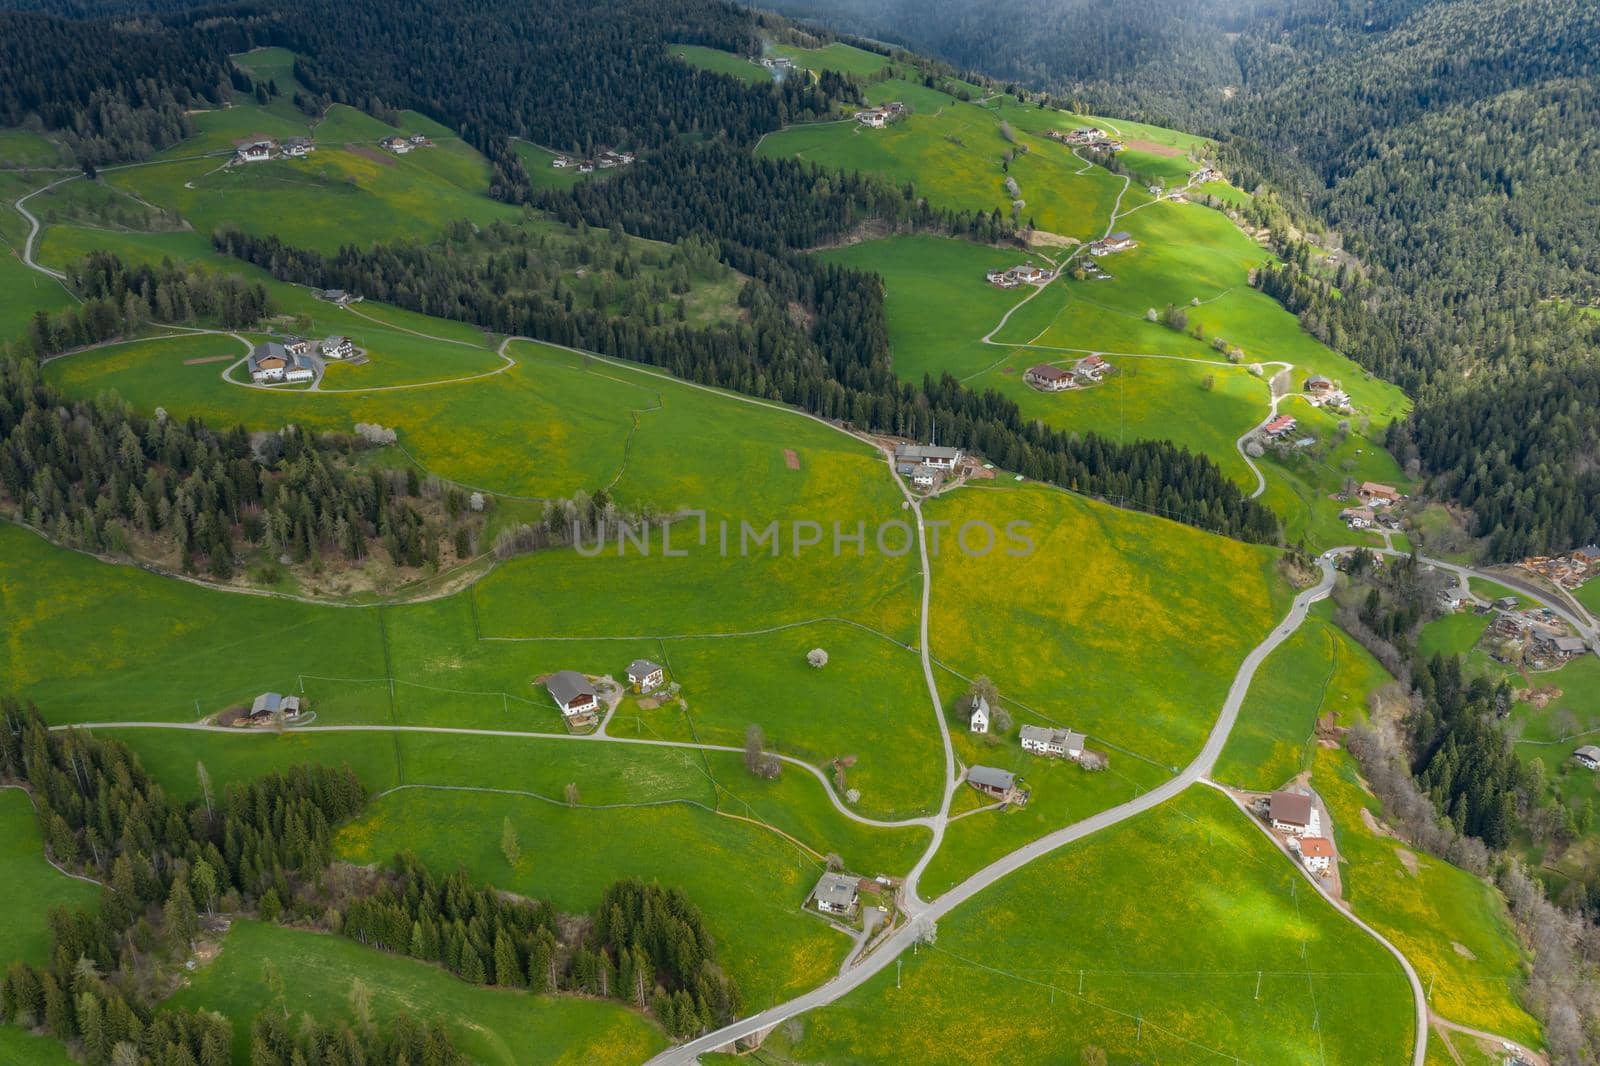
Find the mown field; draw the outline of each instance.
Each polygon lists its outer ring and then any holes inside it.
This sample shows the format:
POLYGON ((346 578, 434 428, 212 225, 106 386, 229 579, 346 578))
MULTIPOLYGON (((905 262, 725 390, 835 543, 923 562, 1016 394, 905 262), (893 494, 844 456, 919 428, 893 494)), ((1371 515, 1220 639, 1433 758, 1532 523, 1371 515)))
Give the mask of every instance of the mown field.
POLYGON ((991 1061, 1078 1061, 1086 1048, 1100 1048, 1111 1061, 1329 1063, 1403 1060, 1412 1038, 1411 994, 1393 958, 1304 887, 1286 859, 1225 799, 1206 789, 1195 789, 1155 810, 1034 863, 940 921, 934 945, 920 949, 841 1001, 805 1017, 799 1044, 775 1049, 801 1062, 864 1063, 896 1059, 932 1063, 991 1061))
POLYGON ((445 1024, 457 1051, 486 1066, 525 1066, 587 1063, 626 1064, 639 1062, 667 1046, 666 1038, 649 1020, 617 1003, 569 997, 537 996, 524 992, 473 986, 435 966, 369 949, 342 937, 239 920, 221 941, 219 955, 187 978, 185 986, 163 1004, 168 1008, 216 1010, 234 1021, 234 1063, 244 1066, 250 1062, 249 1023, 261 1011, 281 1010, 294 1020, 306 1015, 322 1022, 356 1020, 351 1003, 352 982, 358 979, 367 990, 372 1017, 380 1023, 401 1013, 445 1024), (269 963, 279 976, 284 991, 281 1004, 268 991, 265 977, 269 963))
POLYGON ((0 895, 9 901, 7 921, 0 926, 0 957, 8 964, 19 959, 41 967, 50 961, 52 941, 47 922, 48 911, 58 906, 71 910, 95 908, 100 890, 89 883, 72 879, 56 870, 46 859, 42 835, 29 796, 18 788, 0 789, 0 895))

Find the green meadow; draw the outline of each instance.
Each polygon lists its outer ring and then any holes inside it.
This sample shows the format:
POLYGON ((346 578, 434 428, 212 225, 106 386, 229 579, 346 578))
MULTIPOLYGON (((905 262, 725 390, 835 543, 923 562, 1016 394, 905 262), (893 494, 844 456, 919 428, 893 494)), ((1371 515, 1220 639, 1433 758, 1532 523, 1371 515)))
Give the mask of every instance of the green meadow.
POLYGON ((660 655, 683 690, 684 708, 674 701, 647 711, 630 700, 609 729, 613 733, 741 746, 751 723, 762 727, 769 749, 823 766, 842 759, 849 788, 860 790, 862 812, 888 818, 927 815, 937 810, 943 787, 943 757, 917 655, 902 645, 843 623, 823 622, 757 636, 660 641, 660 655), (818 646, 829 652, 828 666, 819 670, 806 663, 806 652, 818 646))
POLYGON ((801 795, 821 798, 820 785, 789 768, 777 783, 759 782, 743 769, 742 756, 591 742, 408 735, 404 740, 409 788, 377 800, 367 814, 341 831, 336 844, 342 857, 360 863, 383 862, 399 850, 410 850, 440 869, 463 865, 473 876, 511 891, 548 898, 566 911, 587 912, 611 880, 631 875, 683 888, 703 909, 725 965, 739 982, 751 1009, 771 1004, 822 981, 848 949, 848 940, 800 908, 831 851, 860 873, 904 873, 928 840, 925 829, 873 830, 853 824, 801 795), (500 849, 500 824, 508 816, 517 830, 523 853, 515 869, 508 865, 500 849), (785 821, 769 822, 763 815, 770 791, 779 791, 785 821), (569 782, 579 790, 579 806, 568 806, 564 797, 569 782))
POLYGON ((457 1050, 474 1062, 499 1066, 593 1063, 635 1064, 667 1046, 666 1038, 649 1020, 615 1002, 571 997, 537 996, 524 992, 474 986, 433 965, 372 950, 342 937, 239 920, 222 939, 218 955, 186 978, 184 986, 163 1004, 170 1009, 216 1010, 234 1021, 234 1063, 249 1064, 249 1021, 262 1011, 282 1010, 294 1020, 307 1015, 321 1022, 356 1021, 350 998, 353 978, 366 986, 372 1018, 380 1023, 401 1013, 445 1025, 457 1050), (283 996, 281 1003, 265 989, 268 963, 282 979, 283 996))
MULTIPOLYGON (((1009 488, 973 487, 924 505, 928 520, 948 522, 943 549, 934 563, 935 594, 930 621, 932 650, 943 663, 967 676, 988 675, 1002 695, 1089 736, 1169 768, 1190 760, 1207 735, 1239 664, 1288 608, 1289 590, 1275 570, 1276 552, 1213 536, 1170 521, 1094 503, 1043 485, 1009 488), (1023 555, 1006 554, 1013 543, 1003 537, 988 555, 964 554, 953 541, 960 528, 974 521, 1000 529, 1020 521, 1034 546, 1023 555)), ((981 539, 975 527, 969 541, 976 549, 981 539)))
POLYGON ((1312 783, 1328 807, 1340 856, 1344 898, 1354 912, 1389 938, 1410 960, 1423 982, 1432 986, 1430 1006, 1441 1015, 1458 1023, 1499 1033, 1535 1047, 1541 1044, 1539 1025, 1520 1004, 1528 967, 1499 892, 1476 877, 1435 857, 1408 849, 1396 838, 1366 826, 1361 810, 1381 820, 1381 807, 1362 784, 1353 758, 1341 749, 1317 749, 1314 757, 1312 783))
POLYGON ((757 150, 764 157, 796 157, 839 170, 876 172, 898 182, 912 182, 934 205, 952 209, 1011 212, 1012 201, 1003 184, 1008 175, 1016 180, 1025 204, 1023 219, 1033 219, 1039 229, 1084 241, 1100 237, 1124 181, 1100 168, 1088 168, 1063 145, 1013 129, 1015 145, 1003 138, 999 119, 988 110, 912 83, 891 80, 874 85, 869 97, 874 103, 901 99, 913 112, 885 129, 871 130, 852 120, 796 126, 766 136, 757 150), (1021 146, 1028 148, 1005 168, 1002 155, 1021 146))
POLYGON ((1255 676, 1238 719, 1212 777, 1221 782, 1249 790, 1264 791, 1278 788, 1309 769, 1318 746, 1314 734, 1318 721, 1329 714, 1338 726, 1348 726, 1366 718, 1368 695, 1392 679, 1379 663, 1333 622, 1333 601, 1327 599, 1315 605, 1303 625, 1271 654, 1255 676))
POLYGON ((1198 787, 1142 816, 1052 854, 1017 872, 939 921, 936 943, 923 946, 840 1001, 805 1017, 798 1045, 779 1032, 774 1052, 800 1062, 865 1063, 895 1059, 931 1063, 990 1061, 1075 1062, 1091 1046, 1105 1051, 1112 1062, 1375 1062, 1402 1059, 1412 1039, 1412 1007, 1407 985, 1394 958, 1306 888, 1289 862, 1225 798, 1198 787))
POLYGON ((8 964, 19 959, 41 967, 49 962, 53 944, 46 919, 50 910, 59 905, 70 910, 95 908, 100 890, 89 883, 70 878, 56 870, 46 859, 43 840, 29 795, 17 788, 0 788, 0 894, 11 901, 6 922, 0 928, 0 956, 8 964))
POLYGON ((71 1066, 76 1061, 69 1054, 64 1044, 50 1037, 37 1035, 9 1025, 0 1025, 0 1062, 23 1064, 30 1066, 71 1066))
POLYGON ((22 129, 0 129, 0 164, 9 169, 67 167, 72 165, 71 153, 64 146, 53 139, 42 134, 22 129))
POLYGON ((813 71, 831 70, 864 76, 873 75, 890 63, 887 57, 835 41, 820 48, 807 48, 784 44, 774 44, 769 47, 770 54, 790 57, 798 67, 813 71))
POLYGON ((774 78, 771 71, 746 57, 718 49, 697 45, 668 43, 667 48, 669 54, 692 66, 712 72, 731 76, 750 84, 770 84, 774 78))

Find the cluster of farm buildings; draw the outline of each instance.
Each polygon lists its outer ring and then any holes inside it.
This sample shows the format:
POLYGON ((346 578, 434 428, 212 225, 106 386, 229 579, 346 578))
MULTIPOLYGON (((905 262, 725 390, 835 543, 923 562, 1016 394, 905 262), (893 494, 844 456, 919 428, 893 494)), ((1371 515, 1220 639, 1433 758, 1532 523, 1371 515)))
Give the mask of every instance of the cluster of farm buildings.
POLYGON ((945 479, 959 474, 966 456, 962 449, 955 447, 944 447, 935 445, 901 444, 895 448, 895 470, 918 488, 932 489, 945 479))
POLYGON ((1354 492, 1360 502, 1358 506, 1345 507, 1339 516, 1351 530, 1369 529, 1383 526, 1394 527, 1398 522, 1390 509, 1406 498, 1393 486, 1366 480, 1354 492))
POLYGON ((856 113, 856 120, 868 128, 881 129, 904 115, 906 111, 905 105, 899 101, 894 101, 877 107, 867 108, 856 113))
MULTIPOLYGON (((315 143, 308 137, 293 137, 279 141, 269 138, 257 138, 236 144, 234 162, 241 163, 265 162, 275 158, 293 159, 304 158, 317 149, 315 143)), ((386 137, 379 142, 380 147, 395 154, 405 154, 418 148, 433 147, 433 142, 423 134, 386 137)))
POLYGON ((413 150, 433 146, 433 142, 424 135, 416 134, 408 137, 392 136, 383 139, 379 142, 381 147, 397 155, 406 154, 413 150))
POLYGON ((1117 152, 1125 150, 1126 146, 1122 141, 1114 139, 1106 132, 1096 127, 1087 127, 1065 131, 1048 131, 1046 136, 1072 147, 1085 147, 1100 151, 1117 152))
MULTIPOLYGON (((569 728, 576 729, 588 728, 598 724, 602 706, 598 688, 591 678, 577 671, 566 669, 554 673, 543 679, 546 690, 555 702, 569 728)), ((629 664, 626 673, 629 688, 637 694, 644 695, 654 692, 662 686, 665 680, 665 667, 647 659, 636 659, 629 664)))
POLYGON ((279 341, 271 341, 255 344, 247 360, 251 380, 255 383, 265 385, 314 381, 320 368, 313 354, 322 360, 338 360, 353 359, 357 354, 353 342, 347 337, 335 335, 327 337, 315 343, 305 338, 291 336, 279 341))
POLYGON ((304 137, 287 138, 281 142, 266 138, 255 139, 237 144, 234 162, 243 163, 265 162, 274 158, 304 158, 314 151, 316 147, 313 141, 304 137))
POLYGON ((1090 255, 1099 257, 1131 249, 1137 247, 1137 243, 1127 231, 1118 231, 1090 244, 1088 248, 1090 255))
POLYGON ((1330 875, 1337 857, 1332 840, 1324 834, 1320 810, 1311 795, 1290 791, 1275 791, 1256 805, 1258 813, 1308 870, 1325 877, 1330 875))
POLYGON ((635 160, 635 156, 632 152, 605 150, 590 158, 576 158, 565 155, 557 155, 551 162, 552 168, 561 169, 575 167, 579 173, 591 173, 597 169, 611 169, 632 164, 635 160))
POLYGON ((1116 368, 1099 355, 1093 353, 1080 359, 1069 369, 1051 364, 1039 364, 1029 368, 1024 374, 1024 382, 1042 392, 1060 392, 1075 388, 1099 383, 1105 375, 1116 368))
POLYGON ((1498 612, 1482 638, 1489 655, 1499 661, 1514 664, 1524 664, 1535 669, 1553 668, 1586 653, 1589 649, 1584 639, 1576 635, 1548 608, 1520 609, 1521 603, 1514 595, 1495 600, 1490 609, 1498 612))
POLYGON ((986 279, 990 284, 1002 289, 1011 289, 1026 284, 1042 284, 1048 282, 1055 276, 1053 271, 1033 264, 1022 264, 1003 270, 992 270, 987 272, 986 279))

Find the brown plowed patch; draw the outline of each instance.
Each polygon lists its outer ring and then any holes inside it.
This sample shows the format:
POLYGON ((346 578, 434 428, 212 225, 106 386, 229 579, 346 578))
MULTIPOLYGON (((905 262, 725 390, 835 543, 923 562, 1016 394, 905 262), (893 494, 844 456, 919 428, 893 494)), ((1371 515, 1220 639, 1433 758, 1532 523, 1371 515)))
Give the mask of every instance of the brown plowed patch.
POLYGON ((784 451, 785 462, 788 468, 792 470, 798 470, 800 467, 800 462, 797 453, 792 449, 785 448, 784 451))

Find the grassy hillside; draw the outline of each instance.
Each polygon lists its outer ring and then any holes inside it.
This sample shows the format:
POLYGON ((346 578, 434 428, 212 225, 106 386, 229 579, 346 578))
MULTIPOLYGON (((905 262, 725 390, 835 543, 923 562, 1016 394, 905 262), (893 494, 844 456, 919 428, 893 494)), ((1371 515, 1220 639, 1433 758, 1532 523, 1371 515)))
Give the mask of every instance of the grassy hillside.
POLYGON ((1367 717, 1367 695, 1392 679, 1379 663, 1332 621, 1332 600, 1315 605, 1308 620, 1268 658, 1256 675, 1237 722, 1212 777, 1220 782, 1246 789, 1262 791, 1278 788, 1299 774, 1310 770, 1317 747, 1314 733, 1320 720, 1329 715, 1336 726, 1348 726, 1367 717))
POLYGON ((821 981, 841 961, 849 941, 800 909, 831 851, 862 874, 904 873, 927 840, 924 830, 873 831, 849 823, 826 805, 818 784, 789 768, 777 784, 756 781, 743 768, 740 757, 626 745, 452 737, 406 737, 407 789, 384 798, 338 836, 340 854, 356 862, 385 861, 399 850, 411 850, 436 868, 464 865, 473 876, 512 891, 549 898, 566 911, 591 910, 608 882, 629 875, 681 887, 698 903, 719 945, 720 956, 753 1008, 768 1005, 821 981), (508 867, 499 847, 499 826, 509 816, 517 829, 524 854, 515 869, 508 867), (577 785, 579 806, 569 806, 563 798, 567 784, 577 785), (785 811, 768 827, 764 814, 775 807, 785 811))
POLYGON ((1307 1063, 1387 1061, 1400 1056, 1411 1040, 1411 999, 1394 959, 1307 889, 1287 861, 1225 798, 1198 788, 1156 810, 1037 862, 940 921, 936 943, 906 958, 836 1004, 807 1016, 799 1044, 783 1052, 802 1062, 864 1063, 904 1057, 927 1063, 966 1062, 977 1056, 998 1061, 1075 1061, 1090 1046, 1106 1050, 1111 1061, 1307 1063))
POLYGON ((689 64, 715 73, 726 74, 751 84, 771 83, 772 72, 745 57, 718 49, 688 44, 669 44, 667 52, 689 64))
POLYGON ((434 966, 372 950, 335 936, 240 921, 224 936, 218 956, 186 979, 186 985, 165 1003, 172 1008, 217 1010, 234 1020, 234 1063, 249 1063, 249 1019, 262 1010, 284 1009, 294 1018, 307 1014, 320 1021, 355 1020, 349 1001, 352 978, 358 977, 368 990, 373 1018, 382 1021, 402 1012, 446 1025, 456 1049, 475 1062, 498 1066, 591 1062, 621 1064, 638 1062, 666 1046, 665 1036, 648 1020, 616 1003, 475 987, 434 966), (280 1006, 263 992, 263 975, 269 962, 283 978, 284 1001, 280 1006))
POLYGON ((91 884, 67 877, 52 866, 45 857, 43 840, 29 795, 16 788, 0 789, 0 892, 10 903, 7 920, 0 929, 0 957, 9 963, 20 959, 41 967, 50 961, 52 942, 46 917, 57 905, 71 910, 95 908, 100 890, 91 884))
MULTIPOLYGON (((1274 554, 1160 520, 1097 505, 1045 487, 967 489, 925 506, 928 520, 949 523, 934 571, 936 593, 930 618, 931 650, 940 662, 969 679, 982 674, 992 678, 1016 723, 1055 724, 1088 733, 1091 747, 1110 753, 1110 771, 1101 775, 1023 755, 1008 738, 997 751, 963 740, 958 752, 964 762, 1017 768, 1034 786, 1034 796, 1021 812, 972 814, 952 826, 923 886, 935 894, 1030 839, 1157 784, 1198 751, 1241 661, 1287 607, 1287 589, 1274 571, 1274 554), (1006 539, 985 556, 960 552, 956 536, 967 523, 987 523, 998 531, 1020 521, 1035 544, 1029 554, 1008 556, 1006 539)), ((941 680, 941 694, 950 707, 969 683, 941 680)), ((981 542, 975 525, 969 539, 975 550, 981 542)))

